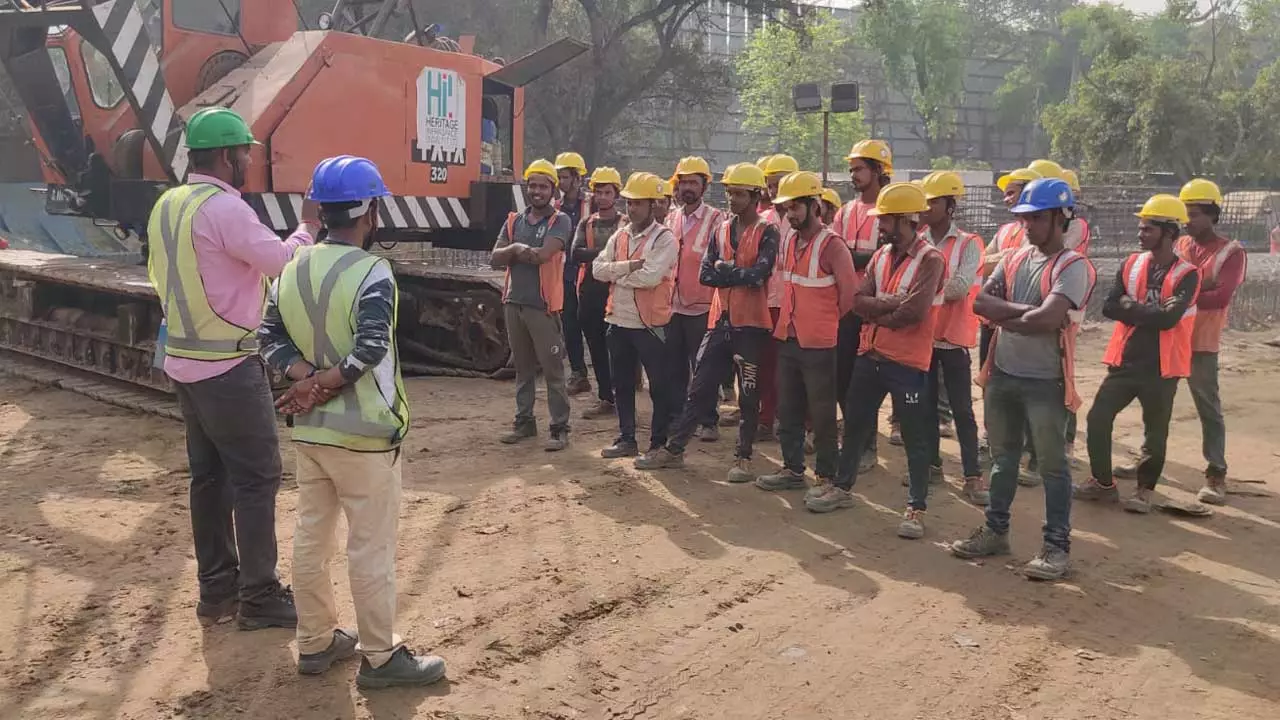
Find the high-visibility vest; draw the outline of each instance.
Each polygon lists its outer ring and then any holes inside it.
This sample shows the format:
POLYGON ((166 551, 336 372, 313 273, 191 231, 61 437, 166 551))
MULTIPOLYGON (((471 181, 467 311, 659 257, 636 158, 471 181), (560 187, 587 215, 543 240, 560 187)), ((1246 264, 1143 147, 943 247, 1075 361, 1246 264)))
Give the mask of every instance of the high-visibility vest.
MULTIPOLYGON (((1074 375, 1076 333, 1075 326, 1069 323, 1067 327, 1058 330, 1064 385, 1064 403, 1068 410, 1076 412, 1083 402, 1076 390, 1074 375)), ((1043 302, 1049 298, 1054 283, 1066 269, 1078 262, 1085 262, 1087 270, 1093 268, 1084 256, 1072 250, 1064 249, 1049 261, 1040 278, 1040 289, 1043 302)), ((1001 262, 1005 280, 1005 298, 1012 302, 1017 270, 1037 248, 1028 245, 1004 257, 1001 262)), ((991 338, 986 362, 982 366, 976 381, 980 387, 985 387, 995 363, 995 350, 1001 328, 995 327, 991 338)), ((1096 275, 1090 272, 1088 286, 1082 306, 1086 306, 1094 286, 1096 275)))
MULTIPOLYGON (((735 328, 751 327, 771 329, 771 317, 769 312, 767 288, 740 287, 715 288, 708 319, 708 329, 714 329, 723 312, 728 311, 730 325, 735 328)), ((764 231, 769 226, 760 219, 740 234, 737 251, 733 247, 730 235, 735 219, 731 218, 724 221, 715 234, 720 260, 733 263, 740 268, 750 268, 758 259, 759 247, 764 231)))
MULTIPOLYGON (((973 306, 982 285, 980 274, 976 273, 966 296, 954 301, 946 302, 939 308, 934 331, 934 340, 968 348, 976 347, 978 338, 978 317, 973 311, 973 306)), ((976 245, 977 252, 981 254, 984 247, 983 239, 976 234, 958 230, 957 234, 948 236, 938 248, 947 262, 946 278, 954 278, 966 247, 976 245)), ((923 232, 928 233, 927 227, 923 232)))
MULTIPOLYGON (((648 288, 625 288, 634 294, 634 301, 642 323, 647 327, 662 327, 669 323, 672 312, 672 299, 675 283, 674 274, 667 274, 656 287, 648 288)), ((631 232, 629 227, 621 227, 615 235, 613 262, 643 259, 652 247, 654 242, 661 232, 667 228, 654 221, 641 235, 633 251, 631 244, 631 232)), ((606 305, 606 315, 612 314, 613 300, 617 287, 616 283, 610 285, 609 295, 606 305)))
POLYGON ((997 231, 995 238, 998 250, 1004 251, 1016 249, 1027 245, 1027 239, 1025 226, 1019 221, 1014 221, 1000 226, 997 231))
MULTIPOLYGON (((565 254, 562 250, 556 252, 549 260, 538 266, 540 293, 548 313, 562 312, 564 300, 564 289, 563 282, 565 254)), ((515 242, 514 227, 518 213, 509 213, 506 225, 507 238, 511 242, 515 242)), ((505 304, 509 295, 511 283, 511 272, 509 266, 505 273, 502 299, 505 304)), ((557 209, 545 222, 548 229, 554 226, 561 214, 557 209)), ((532 211, 526 211, 526 222, 528 222, 528 214, 532 211)))
POLYGON ((775 339, 788 340, 789 328, 794 326, 797 340, 803 349, 836 348, 840 315, 839 294, 836 277, 822 269, 820 260, 825 247, 830 242, 840 242, 839 238, 823 227, 803 250, 798 249, 798 234, 793 230, 784 238, 779 256, 783 280, 782 305, 774 332, 775 339))
MULTIPOLYGON (((257 353, 256 329, 239 326, 224 319, 211 307, 198 266, 192 227, 198 213, 205 203, 222 191, 212 183, 176 186, 162 195, 151 212, 148 224, 149 249, 148 274, 161 302, 167 328, 164 350, 167 355, 191 360, 218 361, 248 356, 257 353)), ((266 280, 264 277, 261 301, 265 307, 266 280)))
POLYGON ((690 235, 685 234, 684 211, 679 207, 669 211, 665 223, 675 237, 679 250, 678 258, 675 268, 675 293, 684 305, 694 308, 709 308, 714 288, 702 285, 700 281, 701 262, 714 231, 724 221, 724 215, 721 211, 704 204, 702 218, 693 228, 690 235))
MULTIPOLYGON (((1189 378, 1191 366, 1191 339, 1197 313, 1194 297, 1182 317, 1172 329, 1159 331, 1159 358, 1161 377, 1166 378, 1189 378)), ((1130 255, 1122 267, 1123 284, 1126 294, 1138 303, 1145 303, 1147 295, 1148 271, 1152 258, 1150 251, 1130 255)), ((1104 353, 1103 362, 1110 367, 1119 367, 1122 363, 1124 349, 1135 330, 1134 326, 1117 321, 1112 335, 1104 353)), ((1196 268, 1190 263, 1177 258, 1166 274, 1160 290, 1160 300, 1164 301, 1173 297, 1179 284, 1196 268)), ((1197 279, 1196 296, 1199 291, 1199 283, 1197 279)))
MULTIPOLYGON (((946 278, 945 272, 938 283, 929 309, 917 324, 901 328, 882 327, 871 320, 864 321, 861 331, 858 354, 863 355, 873 352, 891 361, 926 372, 931 368, 935 327, 938 311, 943 303, 942 291, 946 278)), ((913 282, 923 260, 939 251, 918 235, 911 250, 916 254, 908 253, 906 259, 895 266, 891 245, 881 246, 872 257, 867 269, 874 281, 877 299, 906 294, 913 282)))
MULTIPOLYGON (((590 250, 597 250, 597 241, 594 224, 599 218, 599 213, 593 213, 587 219, 584 232, 585 236, 586 248, 590 250)), ((579 266, 577 284, 580 287, 588 273, 588 267, 590 263, 584 263, 579 266)))
MULTIPOLYGON (((775 267, 775 271, 768 277, 767 284, 768 308, 780 308, 782 303, 782 295, 783 283, 780 270, 781 262, 781 254, 779 254, 775 267)), ((777 229, 780 239, 789 228, 784 228, 785 220, 778 213, 775 206, 769 205, 768 209, 759 213, 760 220, 777 229)))
MULTIPOLYGON (((361 285, 376 265, 390 262, 353 246, 333 243, 322 243, 301 249, 283 270, 277 289, 277 303, 288 334, 305 360, 319 370, 335 367, 354 350, 358 304, 361 285)), ((409 427, 408 405, 401 377, 396 340, 397 293, 393 293, 393 310, 389 351, 394 363, 394 390, 390 398, 378 383, 378 372, 372 368, 351 385, 344 386, 336 397, 294 418, 293 438, 300 442, 338 447, 359 452, 385 452, 399 446, 409 427)))
MULTIPOLYGON (((1237 241, 1221 238, 1216 248, 1206 248, 1197 244, 1190 236, 1182 236, 1174 247, 1180 257, 1199 269, 1201 286, 1210 281, 1216 281, 1223 267, 1232 254, 1237 252, 1241 253, 1247 274, 1247 254, 1237 241)), ((1218 309, 1208 310, 1198 310, 1192 336, 1192 351, 1197 352, 1219 352, 1222 333, 1227 326, 1229 314, 1229 306, 1218 309)))
MULTIPOLYGON (((1083 218, 1074 218, 1068 229, 1068 236, 1078 233, 1078 242, 1073 246, 1068 247, 1083 255, 1088 257, 1091 238, 1091 228, 1088 222, 1083 218)), ((1071 240, 1075 238, 1065 237, 1064 240, 1071 240)))
POLYGON ((842 239, 853 252, 862 253, 870 253, 875 251, 879 244, 879 217, 868 214, 874 207, 874 203, 865 203, 859 197, 845 203, 837 213, 830 229, 842 239))

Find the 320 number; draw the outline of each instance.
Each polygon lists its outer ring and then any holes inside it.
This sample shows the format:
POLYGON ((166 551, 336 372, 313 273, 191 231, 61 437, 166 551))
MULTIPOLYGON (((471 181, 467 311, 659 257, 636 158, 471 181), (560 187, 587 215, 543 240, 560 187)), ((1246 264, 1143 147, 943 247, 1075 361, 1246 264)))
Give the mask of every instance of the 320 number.
POLYGON ((447 183, 449 172, 447 166, 442 165, 440 166, 432 166, 430 169, 430 177, 429 179, 431 183, 440 184, 447 183))

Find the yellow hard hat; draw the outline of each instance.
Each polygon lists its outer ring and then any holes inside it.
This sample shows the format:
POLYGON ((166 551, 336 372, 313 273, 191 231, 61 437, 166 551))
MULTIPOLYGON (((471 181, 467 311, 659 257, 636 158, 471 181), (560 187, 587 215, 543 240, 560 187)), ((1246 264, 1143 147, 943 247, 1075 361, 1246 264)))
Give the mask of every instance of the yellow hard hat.
POLYGON ((875 207, 868 214, 874 216, 914 214, 928 210, 928 203, 926 199, 924 190, 920 187, 911 183, 898 182, 890 184, 882 189, 877 198, 875 207))
POLYGON ((612 184, 620 188, 622 184, 621 176, 618 170, 612 167, 602 166, 592 172, 589 182, 589 189, 594 190, 598 185, 607 184, 612 184))
POLYGON ((792 156, 785 154, 777 154, 768 158, 763 169, 766 176, 771 176, 777 174, 788 174, 800 171, 798 163, 792 156))
POLYGON ((1184 224, 1188 222, 1188 215, 1184 202, 1171 194, 1156 194, 1148 199, 1136 216, 1145 219, 1163 222, 1174 222, 1184 224))
POLYGON ((526 182, 534 175, 543 175, 549 178, 555 186, 558 184, 558 175, 556 167, 548 161, 544 159, 537 159, 529 164, 523 176, 526 182))
POLYGON ((1223 205, 1223 196, 1219 187, 1213 182, 1206 179, 1197 178, 1189 181, 1181 188, 1178 198, 1185 204, 1215 204, 1219 206, 1223 205))
POLYGON ((573 152, 564 152, 557 155, 554 165, 556 170, 570 169, 576 171, 578 175, 583 176, 587 174, 587 170, 584 159, 579 153, 573 152))
POLYGON ((658 176, 645 172, 638 172, 632 174, 628 179, 621 193, 621 197, 631 200, 659 200, 663 198, 663 181, 658 176))
POLYGON ((726 168, 721 180, 722 185, 744 187, 763 190, 766 186, 765 175, 761 169, 750 163, 739 163, 726 168))
POLYGON ((1019 168, 997 179, 996 183, 998 187, 1002 192, 1006 190, 1008 185, 1012 183, 1026 183, 1036 179, 1043 177, 1040 173, 1029 168, 1019 168))
POLYGON ((1038 173, 1040 177, 1047 178, 1065 179, 1064 170, 1061 165, 1051 160, 1043 159, 1037 159, 1030 163, 1027 168, 1038 173))
POLYGON ((709 165, 706 160, 701 157, 693 156, 689 156, 681 159, 678 163, 675 172, 675 176, 690 175, 701 175, 709 182, 712 178, 712 173, 709 165))
POLYGON ((824 188, 822 195, 822 199, 837 208, 842 207, 842 201, 840 196, 837 191, 831 188, 824 188))
POLYGON ((663 180, 662 185, 663 197, 670 198, 674 196, 674 189, 675 183, 671 180, 663 180))
POLYGON ((778 190, 773 202, 779 204, 807 197, 821 197, 824 189, 821 180, 817 174, 810 172, 797 171, 788 174, 780 180, 778 190))
POLYGON ((1079 178, 1077 172, 1071 169, 1064 169, 1062 178, 1067 182, 1073 193, 1079 194, 1081 188, 1079 178))
POLYGON ((766 155, 761 157, 756 160, 755 165, 762 170, 765 170, 769 161, 774 155, 766 155))
POLYGON ((965 193, 965 185, 959 174, 952 171, 939 171, 928 174, 922 181, 922 186, 927 200, 943 197, 962 197, 965 193))
POLYGON ((853 145, 846 159, 851 160, 859 158, 872 160, 880 163, 886 172, 890 172, 893 166, 891 149, 885 141, 874 139, 867 139, 858 142, 853 145))

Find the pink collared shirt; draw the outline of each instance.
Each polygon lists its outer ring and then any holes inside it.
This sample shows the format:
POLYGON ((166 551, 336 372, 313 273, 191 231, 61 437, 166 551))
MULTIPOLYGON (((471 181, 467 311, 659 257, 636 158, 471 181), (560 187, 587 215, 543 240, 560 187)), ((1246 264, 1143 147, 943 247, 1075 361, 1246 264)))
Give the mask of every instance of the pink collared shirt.
POLYGON ((680 211, 682 215, 683 223, 683 230, 686 235, 694 230, 707 211, 707 206, 705 202, 701 202, 693 212, 685 212, 682 207, 680 211))
MULTIPOLYGON (((197 265, 210 306, 224 320, 253 331, 261 324, 265 303, 264 276, 277 277, 298 248, 314 242, 308 223, 302 223, 286 241, 281 242, 277 234, 261 222, 256 213, 242 198, 240 192, 214 177, 191 172, 187 184, 212 184, 223 190, 204 203, 194 219, 192 227, 197 265)), ((224 374, 244 361, 244 357, 218 361, 204 361, 165 356, 164 370, 175 382, 194 383, 224 374)))

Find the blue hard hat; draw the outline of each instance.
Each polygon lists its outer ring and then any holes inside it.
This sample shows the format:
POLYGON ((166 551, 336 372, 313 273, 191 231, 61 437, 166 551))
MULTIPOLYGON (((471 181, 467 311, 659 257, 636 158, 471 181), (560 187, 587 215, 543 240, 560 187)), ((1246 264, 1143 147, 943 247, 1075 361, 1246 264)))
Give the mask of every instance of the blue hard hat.
POLYGON ((333 203, 356 202, 391 195, 376 165, 368 159, 346 155, 321 160, 314 171, 308 198, 313 201, 321 203, 333 203))
POLYGON ((1024 214, 1053 209, 1066 209, 1074 207, 1075 201, 1074 195, 1069 185, 1065 180, 1054 178, 1039 178, 1029 182, 1022 190, 1017 203, 1010 211, 1015 214, 1024 214))

